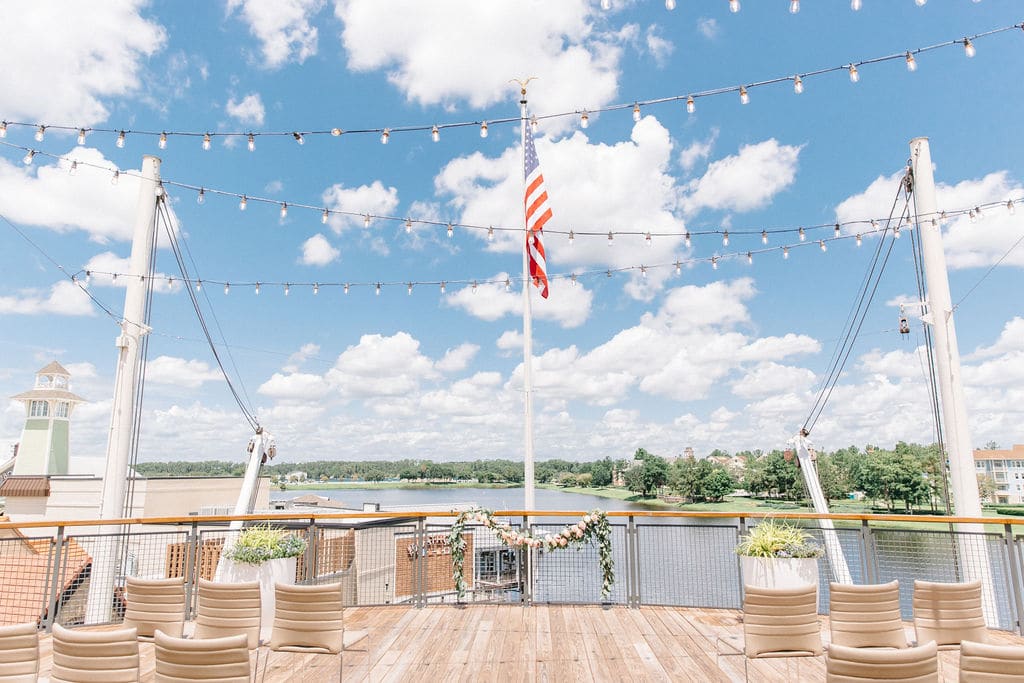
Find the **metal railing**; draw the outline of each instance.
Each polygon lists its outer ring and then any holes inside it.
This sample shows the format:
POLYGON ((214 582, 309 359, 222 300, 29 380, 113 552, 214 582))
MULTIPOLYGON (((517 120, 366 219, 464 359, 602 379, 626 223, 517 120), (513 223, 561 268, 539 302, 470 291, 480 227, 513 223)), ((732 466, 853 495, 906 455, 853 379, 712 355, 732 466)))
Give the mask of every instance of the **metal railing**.
MULTIPOLYGON (((223 550, 232 544, 238 532, 228 529, 229 521, 269 522, 291 530, 308 540, 306 552, 297 561, 297 583, 341 582, 346 604, 357 606, 404 604, 414 607, 456 601, 448 536, 457 513, 424 512, 306 513, 263 515, 0 523, 0 624, 37 620, 43 628, 117 622, 123 614, 125 577, 184 577, 190 610, 194 610, 195 586, 200 578, 213 579, 223 550), (116 579, 111 593, 89 598, 96 567, 113 568, 116 579)), ((485 527, 466 524, 465 602, 573 604, 658 605, 740 609, 743 589, 738 558, 733 551, 742 533, 765 517, 792 519, 821 539, 815 520, 823 516, 806 513, 760 513, 609 512, 616 579, 608 598, 602 598, 598 548, 593 545, 547 553, 506 547, 485 527)), ((995 598, 988 615, 989 627, 1024 633, 1024 519, 996 518, 973 519, 874 515, 828 515, 837 522, 837 534, 855 583, 878 583, 899 579, 904 618, 911 619, 912 580, 959 581, 971 578, 961 565, 984 559, 990 569, 989 594, 995 598), (953 523, 986 523, 985 534, 953 531, 953 523)), ((494 514, 543 533, 585 514, 577 511, 507 511, 494 514)), ((831 571, 827 556, 819 559, 820 611, 827 614, 831 571)))

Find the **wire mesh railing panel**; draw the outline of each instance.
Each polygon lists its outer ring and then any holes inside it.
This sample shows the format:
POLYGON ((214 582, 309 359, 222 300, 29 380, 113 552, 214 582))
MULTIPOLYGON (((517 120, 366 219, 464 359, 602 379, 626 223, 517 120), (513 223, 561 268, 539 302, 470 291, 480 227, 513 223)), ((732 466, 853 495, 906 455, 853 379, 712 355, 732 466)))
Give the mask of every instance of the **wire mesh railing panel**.
MULTIPOLYGON (((558 603, 591 604, 605 602, 624 604, 629 601, 626 541, 626 525, 611 524, 612 557, 614 562, 615 580, 608 598, 602 598, 601 593, 603 578, 599 560, 599 552, 596 541, 580 547, 548 552, 537 552, 534 556, 533 567, 532 598, 535 603, 558 603)), ((564 525, 533 525, 534 534, 554 533, 562 529, 564 525)))
MULTIPOLYGON (((483 526, 466 524, 463 529, 465 544, 463 571, 465 591, 462 601, 469 603, 520 603, 523 599, 523 582, 526 576, 524 550, 504 545, 494 531, 483 526)), ((420 556, 428 582, 427 600, 437 602, 453 601, 457 599, 451 554, 446 541, 451 530, 451 526, 431 525, 427 527, 428 553, 420 556), (431 559, 431 553, 440 556, 436 561, 431 559), (436 546, 437 542, 443 543, 441 549, 436 546)))
POLYGON ((17 537, 0 539, 0 626, 43 620, 48 614, 48 597, 51 593, 52 575, 54 564, 55 539, 51 537, 38 537, 30 538, 17 537))
POLYGON ((354 535, 354 556, 349 568, 352 585, 352 593, 346 593, 346 604, 365 606, 413 602, 420 591, 415 569, 419 534, 417 524, 411 523, 355 529, 354 535))
MULTIPOLYGON (((865 573, 865 554, 862 539, 862 535, 859 529, 840 529, 833 530, 843 553, 849 573, 854 584, 861 584, 868 583, 865 573)), ((830 582, 837 581, 839 576, 835 571, 832 558, 827 553, 819 559, 819 613, 825 614, 829 613, 830 589, 830 582)), ((827 531, 819 528, 805 528, 820 546, 826 547, 825 538, 827 531)))
POLYGON ((917 579, 936 582, 967 582, 987 570, 990 577, 990 589, 983 591, 990 628, 1013 629, 1016 625, 1004 542, 1000 535, 941 531, 873 529, 874 556, 876 560, 878 580, 883 583, 895 579, 899 580, 901 609, 904 618, 912 619, 913 580, 917 579))
POLYGON ((738 525, 671 525, 653 524, 649 525, 637 525, 637 547, 636 558, 639 580, 639 598, 641 604, 725 608, 740 608, 742 601, 740 589, 738 562, 734 549, 738 541, 738 525))

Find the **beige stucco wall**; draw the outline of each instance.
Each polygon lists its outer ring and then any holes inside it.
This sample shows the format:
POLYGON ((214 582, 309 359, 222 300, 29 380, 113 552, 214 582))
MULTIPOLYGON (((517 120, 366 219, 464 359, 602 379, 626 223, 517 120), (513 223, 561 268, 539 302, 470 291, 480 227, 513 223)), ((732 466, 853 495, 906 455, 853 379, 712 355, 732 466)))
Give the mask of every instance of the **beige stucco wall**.
MULTIPOLYGON (((146 488, 143 517, 158 517, 181 516, 199 512, 205 507, 225 507, 229 515, 235 505, 244 479, 240 477, 183 478, 152 479, 143 480, 146 488)), ((269 478, 260 478, 255 510, 265 510, 269 508, 269 478)))

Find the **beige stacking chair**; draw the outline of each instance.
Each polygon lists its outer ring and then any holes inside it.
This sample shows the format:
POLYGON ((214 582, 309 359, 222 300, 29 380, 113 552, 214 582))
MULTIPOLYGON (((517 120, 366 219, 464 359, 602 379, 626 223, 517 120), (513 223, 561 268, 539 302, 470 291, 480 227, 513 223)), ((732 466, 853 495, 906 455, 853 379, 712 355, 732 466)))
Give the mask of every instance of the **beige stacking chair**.
POLYGON ((71 630, 55 624, 52 631, 52 654, 51 683, 137 683, 140 679, 139 646, 136 630, 131 628, 108 631, 71 630))
POLYGON ((935 642, 930 642, 925 645, 898 649, 856 648, 833 644, 828 650, 826 656, 826 683, 865 683, 875 681, 910 683, 938 683, 938 661, 937 648, 935 642))
POLYGON ((988 635, 982 607, 980 580, 968 583, 939 583, 915 580, 913 595, 914 624, 918 644, 934 640, 940 649, 955 649, 964 639, 983 643, 988 641, 988 635))
POLYGON ((965 640, 961 643, 959 680, 963 683, 1024 683, 1024 646, 997 646, 965 640))
POLYGON ((36 683, 39 667, 39 651, 38 628, 35 622, 5 626, 0 626, 0 683, 36 683))
POLYGON ((893 648, 907 648, 908 644, 900 610, 898 581, 893 581, 885 584, 869 585, 857 585, 830 583, 830 623, 831 643, 848 647, 893 648))
MULTIPOLYGON (((365 631, 345 631, 343 620, 343 603, 340 583, 317 585, 287 585, 275 584, 275 617, 268 649, 274 652, 286 652, 338 656, 339 681, 342 675, 343 651, 369 636, 365 631)), ((264 665, 264 679, 269 666, 269 653, 264 665)))
MULTIPOLYGON (((743 609, 745 669, 746 674, 747 661, 752 658, 817 656, 823 653, 817 612, 817 587, 813 585, 795 588, 764 588, 746 585, 743 609)), ((796 679, 800 678, 798 669, 796 679)))
POLYGON ((247 646, 250 650, 258 648, 261 624, 261 598, 259 582, 235 583, 219 583, 200 578, 198 584, 198 602, 193 638, 213 638, 244 633, 247 638, 247 646))
POLYGON ((152 640, 156 629, 174 637, 179 637, 183 634, 185 605, 184 577, 165 579, 148 580, 129 577, 126 584, 126 609, 123 623, 125 627, 136 627, 139 640, 152 640))
POLYGON ((221 638, 203 639, 188 639, 171 637, 158 630, 154 636, 155 670, 155 683, 185 683, 195 681, 214 681, 218 683, 249 683, 251 672, 247 637, 243 634, 221 638))

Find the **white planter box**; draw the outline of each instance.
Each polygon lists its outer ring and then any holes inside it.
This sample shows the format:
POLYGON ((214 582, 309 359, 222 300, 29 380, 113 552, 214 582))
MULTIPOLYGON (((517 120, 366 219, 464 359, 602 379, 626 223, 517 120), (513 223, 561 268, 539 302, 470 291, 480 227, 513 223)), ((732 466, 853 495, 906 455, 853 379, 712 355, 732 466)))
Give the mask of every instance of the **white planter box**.
POLYGON ((265 640, 269 639, 273 624, 276 601, 274 583, 295 584, 297 557, 275 559, 256 565, 235 562, 223 557, 219 560, 215 581, 227 583, 250 582, 256 581, 260 583, 261 593, 261 639, 265 640))
POLYGON ((769 588, 793 588, 809 585, 819 586, 818 563, 818 558, 768 558, 740 556, 743 584, 769 588))

